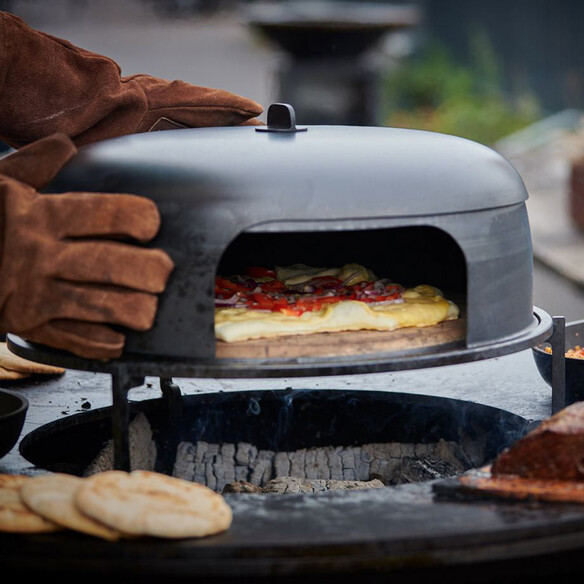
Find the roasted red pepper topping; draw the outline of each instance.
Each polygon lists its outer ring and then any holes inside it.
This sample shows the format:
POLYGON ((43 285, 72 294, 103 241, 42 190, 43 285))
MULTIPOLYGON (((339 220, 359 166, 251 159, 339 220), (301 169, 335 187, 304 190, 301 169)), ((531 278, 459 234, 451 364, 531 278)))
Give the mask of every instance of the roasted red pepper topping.
POLYGON ((276 279, 276 272, 271 269, 259 266, 250 266, 245 269, 245 275, 254 278, 263 278, 267 277, 271 278, 276 279))
POLYGON ((367 303, 394 302, 400 300, 403 287, 386 281, 364 282, 349 286, 343 286, 341 280, 332 276, 319 276, 289 288, 282 282, 276 279, 275 271, 265 268, 254 266, 245 270, 245 277, 235 276, 228 278, 217 276, 215 283, 215 294, 218 306, 225 306, 225 300, 229 298, 229 306, 244 306, 251 309, 279 312, 289 315, 299 316, 305 312, 320 310, 326 305, 348 300, 357 300, 367 303), (253 278, 260 280, 271 278, 265 281, 257 281, 253 278))

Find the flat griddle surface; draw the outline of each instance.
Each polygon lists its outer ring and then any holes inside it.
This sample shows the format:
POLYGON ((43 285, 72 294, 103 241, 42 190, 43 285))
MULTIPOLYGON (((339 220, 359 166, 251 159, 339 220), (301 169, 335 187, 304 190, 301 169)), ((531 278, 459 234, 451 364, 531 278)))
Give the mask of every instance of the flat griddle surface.
POLYGON ((449 570, 466 566, 476 571, 476 564, 490 565, 490 571, 478 571, 473 581, 492 581, 495 573, 508 575, 510 567, 504 565, 514 559, 523 571, 535 570, 542 557, 550 559, 560 552, 566 553, 584 545, 584 507, 576 506, 505 504, 436 502, 427 494, 428 485, 413 485, 400 489, 391 488, 315 495, 227 495, 234 512, 234 521, 228 532, 207 538, 172 540, 149 538, 116 542, 108 542, 74 532, 65 532, 37 535, 0 534, 0 560, 4 569, 23 575, 36 571, 45 573, 101 575, 128 574, 150 581, 203 576, 235 581, 248 577, 321 575, 366 574, 379 579, 393 573, 427 572, 439 581, 449 570))

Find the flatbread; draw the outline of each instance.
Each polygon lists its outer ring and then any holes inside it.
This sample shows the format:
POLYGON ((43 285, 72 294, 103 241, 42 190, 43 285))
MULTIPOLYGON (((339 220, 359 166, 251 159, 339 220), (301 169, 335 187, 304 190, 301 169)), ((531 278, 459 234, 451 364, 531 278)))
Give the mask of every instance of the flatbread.
POLYGON ((8 381, 24 379, 29 377, 33 374, 24 372, 10 370, 0 366, 0 380, 6 380, 8 381))
POLYGON ((15 372, 29 376, 33 374, 60 375, 66 371, 63 368, 35 362, 23 358, 11 352, 8 348, 6 342, 0 342, 0 375, 6 375, 6 377, 0 377, 3 379, 12 379, 23 378, 15 376, 15 372))
POLYGON ((130 472, 112 470, 93 475, 84 479, 84 483, 75 494, 75 502, 81 512, 101 521, 112 528, 135 536, 146 535, 165 538, 182 538, 207 536, 227 530, 232 522, 232 511, 222 496, 204 485, 149 471, 138 470, 130 472))
POLYGON ((49 520, 30 509, 23 501, 21 497, 21 488, 33 478, 24 475, 0 474, 0 531, 9 532, 32 533, 41 533, 57 531, 62 529, 61 526, 49 520))
POLYGON ((81 513, 75 504, 75 493, 85 480, 76 476, 58 473, 33 477, 22 485, 20 493, 23 502, 33 511, 45 518, 63 527, 111 541, 117 541, 122 535, 118 530, 114 530, 93 518, 81 513))

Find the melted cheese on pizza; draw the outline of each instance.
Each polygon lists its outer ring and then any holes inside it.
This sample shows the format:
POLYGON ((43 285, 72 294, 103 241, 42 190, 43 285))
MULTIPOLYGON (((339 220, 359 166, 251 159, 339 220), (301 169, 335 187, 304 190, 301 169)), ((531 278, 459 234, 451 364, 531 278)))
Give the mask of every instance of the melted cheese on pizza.
POLYGON ((360 330, 385 330, 389 331, 404 327, 418 327, 431 326, 444 321, 458 318, 459 309, 453 302, 446 300, 440 290, 428 285, 421 285, 403 292, 403 302, 370 304, 354 300, 349 300, 327 305, 317 311, 305 312, 299 316, 285 314, 281 312, 253 310, 246 308, 217 308, 215 316, 215 331, 217 339, 227 342, 235 342, 260 338, 272 338, 277 336, 360 330))
POLYGON ((369 281, 376 280, 375 275, 367 268, 359 264, 353 263, 349 263, 340 268, 329 268, 313 267, 302 264, 295 264, 285 267, 277 266, 275 271, 278 280, 288 286, 306 282, 315 277, 330 276, 336 277, 343 281, 346 285, 353 285, 363 281, 369 281))

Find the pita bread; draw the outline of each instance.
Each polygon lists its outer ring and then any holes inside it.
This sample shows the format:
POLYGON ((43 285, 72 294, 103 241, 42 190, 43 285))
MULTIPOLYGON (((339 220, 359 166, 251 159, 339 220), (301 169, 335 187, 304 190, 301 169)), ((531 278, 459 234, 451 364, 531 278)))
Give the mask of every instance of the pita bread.
POLYGON ((34 478, 22 475, 0 474, 0 531, 9 532, 34 533, 39 533, 56 531, 62 529, 59 525, 47 519, 33 511, 24 504, 20 493, 22 486, 34 478))
POLYGON ((18 371, 13 371, 0 366, 0 380, 10 380, 8 381, 24 379, 30 377, 31 373, 22 372, 18 371))
POLYGON ((120 532, 112 529, 98 521, 81 513, 74 503, 74 497, 77 490, 85 479, 76 476, 58 473, 36 476, 22 485, 20 493, 23 501, 30 509, 49 520, 64 527, 108 540, 115 541, 121 537, 120 532))
MULTIPOLYGON (((35 374, 60 375, 64 373, 66 369, 27 360, 11 352, 8 348, 6 342, 0 342, 0 368, 9 372, 17 372, 30 375, 35 374)), ((2 377, 5 379, 12 379, 15 377, 2 377)))
POLYGON ((203 537, 221 532, 229 528, 232 521, 232 512, 222 495, 201 484, 188 481, 149 471, 138 470, 130 472, 112 470, 93 475, 84 479, 84 484, 76 491, 75 502, 81 512, 101 521, 112 528, 135 536, 144 535, 167 538, 203 537))

